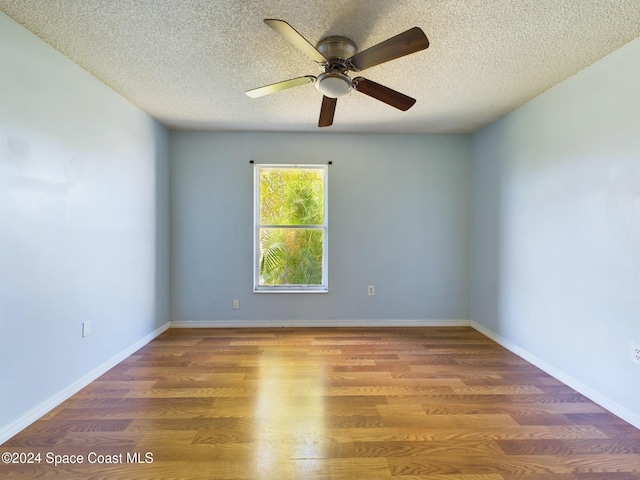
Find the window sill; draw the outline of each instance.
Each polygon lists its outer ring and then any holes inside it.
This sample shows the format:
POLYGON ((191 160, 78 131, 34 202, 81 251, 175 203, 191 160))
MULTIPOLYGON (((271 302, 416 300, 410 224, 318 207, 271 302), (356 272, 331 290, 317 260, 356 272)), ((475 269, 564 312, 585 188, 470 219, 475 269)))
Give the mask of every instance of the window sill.
POLYGON ((328 287, 316 288, 318 287, 310 288, 299 288, 295 287, 289 288, 285 287, 281 288, 275 287, 261 287, 259 288, 254 288, 253 292, 262 294, 265 293, 274 293, 278 294, 285 293, 299 293, 318 294, 328 293, 328 287))

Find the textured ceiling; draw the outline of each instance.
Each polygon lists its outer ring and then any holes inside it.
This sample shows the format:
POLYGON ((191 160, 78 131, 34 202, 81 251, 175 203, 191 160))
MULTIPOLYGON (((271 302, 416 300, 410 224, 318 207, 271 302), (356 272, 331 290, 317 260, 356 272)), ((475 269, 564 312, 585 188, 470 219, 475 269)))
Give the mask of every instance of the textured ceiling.
POLYGON ((321 130, 337 132, 458 133, 474 132, 640 35, 640 0, 315 0, 309 1, 267 0, 0 0, 1 10, 168 127, 174 129, 277 131, 316 131, 322 95, 310 84, 254 100, 243 94, 245 90, 299 76, 320 74, 318 67, 262 22, 265 17, 286 20, 313 44, 330 34, 348 36, 362 50, 413 27, 421 27, 431 42, 429 49, 365 70, 360 75, 418 99, 416 105, 405 113, 355 91, 339 99, 333 126, 321 130))

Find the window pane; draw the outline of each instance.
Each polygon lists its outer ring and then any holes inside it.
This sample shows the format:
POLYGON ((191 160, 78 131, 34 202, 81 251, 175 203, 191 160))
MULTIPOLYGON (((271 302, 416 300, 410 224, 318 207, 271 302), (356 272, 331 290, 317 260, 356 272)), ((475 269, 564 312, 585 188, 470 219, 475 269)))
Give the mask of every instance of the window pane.
POLYGON ((300 168, 265 168, 260 170, 260 201, 259 222, 263 225, 322 225, 324 221, 324 170, 320 169, 300 168))
POLYGON ((259 285, 322 285, 322 261, 324 234, 323 229, 281 228, 261 228, 260 233, 259 285))

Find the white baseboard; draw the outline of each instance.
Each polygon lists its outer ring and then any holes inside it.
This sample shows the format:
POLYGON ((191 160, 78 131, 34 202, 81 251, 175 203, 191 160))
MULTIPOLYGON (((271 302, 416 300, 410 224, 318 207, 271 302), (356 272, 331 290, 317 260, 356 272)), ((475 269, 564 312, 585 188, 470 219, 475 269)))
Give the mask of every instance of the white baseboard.
POLYGON ((16 420, 0 430, 0 445, 2 444, 63 402, 119 363, 131 355, 171 327, 171 323, 167 322, 162 326, 144 337, 91 371, 48 399, 32 409, 16 420))
POLYGON ((470 321, 470 326, 476 330, 494 341, 513 353, 519 356, 570 387, 617 416, 634 426, 640 429, 640 416, 615 402, 586 385, 527 351, 510 341, 501 337, 497 334, 474 321, 470 321))
POLYGON ((280 328, 281 327, 431 327, 440 326, 444 327, 463 326, 470 326, 470 320, 462 319, 353 319, 349 320, 337 319, 299 320, 211 320, 189 321, 171 321, 171 328, 248 328, 253 327, 257 328, 270 327, 280 328))

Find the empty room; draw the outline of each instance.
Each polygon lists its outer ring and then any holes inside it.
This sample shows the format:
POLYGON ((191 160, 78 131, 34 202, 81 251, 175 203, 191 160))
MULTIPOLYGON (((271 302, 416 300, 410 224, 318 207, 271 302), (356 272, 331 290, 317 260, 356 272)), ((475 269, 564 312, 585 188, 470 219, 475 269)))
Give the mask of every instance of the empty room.
POLYGON ((640 480, 640 6, 637 0, 319 0, 305 3, 279 0, 0 0, 0 478, 130 479, 640 480))

